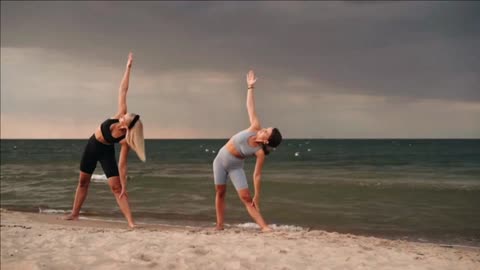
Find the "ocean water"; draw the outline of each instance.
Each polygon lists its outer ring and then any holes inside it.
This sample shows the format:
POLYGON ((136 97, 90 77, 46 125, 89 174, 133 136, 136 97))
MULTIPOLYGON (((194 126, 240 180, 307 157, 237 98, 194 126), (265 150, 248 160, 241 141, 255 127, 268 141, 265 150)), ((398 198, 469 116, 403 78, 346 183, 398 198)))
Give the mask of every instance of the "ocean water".
MULTIPOLYGON (((266 221, 280 228, 306 228, 377 236, 400 239, 480 246, 480 140, 380 139, 371 140, 349 139, 288 139, 268 157, 264 167, 260 208, 266 221)), ((212 167, 213 158, 227 139, 209 140, 146 140, 147 163, 140 162, 133 152, 129 154, 128 188, 132 211, 137 222, 171 223, 198 226, 213 226, 215 221, 214 190, 212 167)), ((78 178, 79 163, 86 140, 1 140, 1 208, 61 215, 71 209, 78 178)), ((82 213, 83 217, 123 220, 102 170, 98 163, 82 213)), ((251 220, 236 194, 232 184, 228 182, 227 193, 226 222, 233 226, 251 226, 251 220)), ((254 159, 248 159, 245 168, 251 188, 254 159)))

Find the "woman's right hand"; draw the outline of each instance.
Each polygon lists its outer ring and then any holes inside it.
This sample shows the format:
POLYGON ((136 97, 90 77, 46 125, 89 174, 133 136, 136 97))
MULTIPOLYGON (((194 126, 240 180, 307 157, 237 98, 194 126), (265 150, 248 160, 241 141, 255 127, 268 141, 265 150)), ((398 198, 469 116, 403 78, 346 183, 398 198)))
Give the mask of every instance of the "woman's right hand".
POLYGON ((133 54, 131 51, 128 56, 127 64, 127 68, 131 68, 133 60, 133 54))

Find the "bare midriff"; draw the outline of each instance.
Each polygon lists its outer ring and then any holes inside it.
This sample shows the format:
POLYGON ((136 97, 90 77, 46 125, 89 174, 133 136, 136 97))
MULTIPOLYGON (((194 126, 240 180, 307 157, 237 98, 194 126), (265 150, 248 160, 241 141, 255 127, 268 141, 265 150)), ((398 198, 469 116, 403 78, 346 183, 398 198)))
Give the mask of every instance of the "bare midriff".
MULTIPOLYGON (((240 159, 244 159, 246 158, 242 156, 236 148, 232 138, 230 138, 228 142, 225 145, 225 146, 229 152, 230 153, 234 156, 240 159)), ((248 140, 248 144, 252 147, 256 147, 259 145, 255 145, 253 138, 253 136, 250 136, 248 140), (253 143, 254 145, 252 145, 253 143)))
POLYGON ((96 129, 94 135, 95 133, 95 137, 97 141, 101 142, 101 143, 106 145, 110 145, 110 144, 106 142, 102 134, 100 127, 96 127, 98 128, 96 129))
MULTIPOLYGON (((106 145, 110 145, 111 144, 107 142, 103 136, 101 127, 99 125, 95 131, 95 139, 100 142, 106 145)), ((125 133, 118 129, 116 131, 114 126, 112 130, 112 135, 115 137, 119 137, 124 135, 125 133)), ((124 139, 119 142, 122 142, 126 139, 124 139)), ((112 126, 114 125, 116 124, 112 124, 112 126)))
POLYGON ((234 156, 241 159, 243 159, 245 158, 241 156, 237 149, 236 149, 232 139, 231 139, 226 143, 225 147, 227 148, 228 152, 232 154, 234 156))

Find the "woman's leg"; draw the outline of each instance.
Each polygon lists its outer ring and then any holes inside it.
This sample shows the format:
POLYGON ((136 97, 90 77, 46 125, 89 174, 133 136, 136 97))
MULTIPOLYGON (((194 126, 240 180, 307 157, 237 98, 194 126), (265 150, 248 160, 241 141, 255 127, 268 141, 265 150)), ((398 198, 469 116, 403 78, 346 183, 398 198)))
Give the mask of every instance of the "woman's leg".
POLYGON ((271 228, 269 228, 259 211, 252 205, 252 199, 248 188, 240 190, 237 191, 239 196, 241 200, 244 204, 248 212, 254 221, 260 226, 262 231, 265 232, 271 231, 271 228))
POLYGON ((248 185, 245 173, 243 169, 236 169, 229 172, 230 178, 236 189, 240 199, 242 201, 253 220, 261 227, 262 231, 266 232, 271 230, 266 223, 257 208, 252 205, 252 200, 249 189, 248 190, 248 185))
POLYGON ((120 209, 123 214, 127 220, 128 226, 132 228, 135 227, 128 200, 128 196, 126 192, 120 199, 122 188, 119 175, 119 171, 117 163, 115 156, 115 149, 113 145, 105 146, 103 152, 103 156, 99 160, 100 163, 108 179, 108 183, 120 209))
POLYGON ((87 143, 83 152, 80 164, 80 169, 79 180, 76 191, 74 201, 72 213, 63 218, 69 220, 77 220, 79 215, 80 210, 84 202, 87 195, 88 189, 90 183, 91 177, 96 167, 97 162, 98 158, 98 144, 93 134, 89 139, 87 143))
POLYGON ((223 230, 224 228, 224 219, 225 203, 226 185, 215 185, 216 193, 215 203, 217 220, 216 227, 217 230, 223 230))
POLYGON ((227 172, 222 165, 222 158, 219 150, 219 153, 213 163, 214 181, 216 194, 215 198, 216 216, 217 221, 216 226, 216 230, 224 230, 224 220, 225 202, 226 186, 227 176, 227 172))
POLYGON ((128 224, 128 226, 132 228, 135 227, 128 200, 128 195, 126 194, 120 198, 120 194, 122 189, 119 176, 113 176, 108 179, 108 183, 111 189, 111 190, 115 197, 120 209, 124 215, 127 220, 128 224))
POLYGON ((66 216, 64 219, 69 220, 76 220, 78 219, 80 210, 84 202, 87 195, 89 185, 91 178, 91 174, 88 174, 81 171, 79 176, 79 180, 76 191, 72 211, 72 213, 66 216))

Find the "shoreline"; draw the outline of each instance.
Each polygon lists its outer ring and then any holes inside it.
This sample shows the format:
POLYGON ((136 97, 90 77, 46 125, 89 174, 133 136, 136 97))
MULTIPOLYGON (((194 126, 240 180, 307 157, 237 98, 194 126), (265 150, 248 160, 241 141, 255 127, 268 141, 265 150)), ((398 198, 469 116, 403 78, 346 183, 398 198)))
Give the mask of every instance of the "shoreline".
POLYGON ((461 269, 480 269, 480 248, 474 247, 415 242, 345 234, 317 230, 289 231, 278 230, 271 233, 260 233, 257 229, 232 227, 222 231, 215 231, 211 228, 192 227, 160 224, 143 224, 138 228, 131 230, 122 222, 82 219, 78 221, 64 221, 59 215, 18 212, 1 209, 1 269, 150 269, 155 268, 170 269, 253 269, 261 267, 267 269, 461 269))
MULTIPOLYGON (((447 238, 450 240, 441 239, 432 235, 427 235, 420 233, 415 234, 397 231, 377 231, 354 229, 342 229, 317 226, 307 226, 296 224, 282 224, 270 223, 269 225, 282 231, 317 231, 329 233, 337 233, 343 235, 352 235, 364 237, 372 237, 395 241, 397 240, 410 242, 432 244, 444 246, 470 247, 475 248, 480 248, 480 233, 476 238, 466 237, 447 238)), ((164 226, 206 229, 214 227, 215 221, 180 219, 158 218, 146 217, 136 217, 136 224, 145 225, 148 227, 159 225, 164 226)), ((108 215, 89 213, 83 213, 80 217, 81 220, 90 221, 96 221, 110 223, 115 223, 126 224, 124 217, 120 213, 117 215, 108 215)), ((19 212, 21 213, 45 215, 59 218, 70 212, 67 210, 54 210, 50 212, 51 209, 41 209, 37 212, 31 209, 11 208, 1 207, 0 211, 19 212)), ((255 227, 259 227, 252 221, 243 221, 235 220, 231 223, 226 223, 225 226, 231 229, 236 229, 247 228, 254 231, 255 227)))

